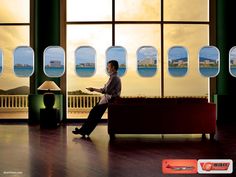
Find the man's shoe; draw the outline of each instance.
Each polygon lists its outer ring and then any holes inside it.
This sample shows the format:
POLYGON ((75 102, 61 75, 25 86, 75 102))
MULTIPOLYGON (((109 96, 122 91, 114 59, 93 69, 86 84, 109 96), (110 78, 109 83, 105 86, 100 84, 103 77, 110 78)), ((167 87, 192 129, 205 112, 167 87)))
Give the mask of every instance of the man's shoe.
POLYGON ((77 128, 74 128, 76 129, 72 131, 72 133, 77 135, 78 134, 82 135, 84 138, 86 134, 84 132, 77 128))
POLYGON ((80 131, 80 129, 76 127, 75 130, 76 131, 80 131))

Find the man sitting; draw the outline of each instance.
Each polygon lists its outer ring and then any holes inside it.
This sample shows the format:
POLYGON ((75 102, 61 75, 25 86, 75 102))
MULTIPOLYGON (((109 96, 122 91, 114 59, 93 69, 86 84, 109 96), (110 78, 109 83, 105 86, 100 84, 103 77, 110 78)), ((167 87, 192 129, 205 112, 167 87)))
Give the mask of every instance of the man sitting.
POLYGON ((116 60, 112 60, 108 62, 107 67, 107 71, 110 75, 109 79, 103 88, 99 88, 101 89, 91 87, 87 88, 86 89, 92 92, 95 91, 104 94, 100 101, 94 106, 90 112, 88 117, 80 129, 76 128, 72 132, 75 134, 79 134, 83 136, 87 135, 89 136, 90 134, 95 128, 98 123, 102 117, 108 106, 108 103, 113 101, 116 98, 120 96, 121 92, 121 81, 117 73, 119 66, 118 62, 116 60))

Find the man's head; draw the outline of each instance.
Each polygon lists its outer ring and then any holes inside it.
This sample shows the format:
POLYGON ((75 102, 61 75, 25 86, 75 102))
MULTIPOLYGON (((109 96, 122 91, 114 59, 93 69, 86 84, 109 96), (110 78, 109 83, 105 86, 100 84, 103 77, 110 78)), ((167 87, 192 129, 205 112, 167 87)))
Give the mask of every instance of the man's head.
POLYGON ((117 71, 119 69, 119 65, 117 61, 115 60, 110 60, 107 65, 107 72, 110 74, 117 71))

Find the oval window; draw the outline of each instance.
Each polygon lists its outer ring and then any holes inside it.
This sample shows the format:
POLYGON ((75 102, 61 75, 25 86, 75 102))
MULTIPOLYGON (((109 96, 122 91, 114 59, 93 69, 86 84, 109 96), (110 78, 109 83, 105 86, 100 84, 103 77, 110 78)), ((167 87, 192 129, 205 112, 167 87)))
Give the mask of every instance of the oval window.
POLYGON ((155 48, 151 46, 141 46, 137 51, 137 70, 140 76, 145 77, 150 77, 154 76, 157 71, 157 52, 156 48, 155 48))
POLYGON ((118 71, 118 75, 121 77, 125 75, 126 71, 126 49, 124 47, 118 46, 112 46, 114 47, 109 47, 106 52, 106 59, 107 63, 112 60, 114 60, 118 61, 119 67, 118 71))
POLYGON ((170 75, 176 77, 181 77, 186 75, 188 70, 188 53, 185 47, 179 46, 173 46, 175 47, 171 47, 168 52, 168 70, 170 75))
POLYGON ((48 77, 60 77, 64 74, 65 68, 65 53, 63 48, 59 46, 50 46, 46 48, 44 52, 44 72, 48 77))
POLYGON ((14 51, 14 72, 16 76, 21 77, 29 77, 33 74, 34 70, 34 52, 32 48, 27 46, 18 46, 14 51))
POLYGON ((76 65, 75 70, 78 76, 83 77, 90 77, 94 75, 95 71, 95 61, 96 53, 95 49, 89 46, 82 46, 78 48, 77 48, 75 52, 75 61, 76 65))
POLYGON ((229 52, 229 70, 230 74, 234 77, 236 77, 236 46, 234 47, 232 47, 229 52))
POLYGON ((218 75, 220 66, 220 56, 219 51, 216 47, 212 46, 205 46, 201 48, 199 52, 199 56, 198 58, 199 62, 198 68, 199 66, 199 72, 205 77, 214 77, 218 75))

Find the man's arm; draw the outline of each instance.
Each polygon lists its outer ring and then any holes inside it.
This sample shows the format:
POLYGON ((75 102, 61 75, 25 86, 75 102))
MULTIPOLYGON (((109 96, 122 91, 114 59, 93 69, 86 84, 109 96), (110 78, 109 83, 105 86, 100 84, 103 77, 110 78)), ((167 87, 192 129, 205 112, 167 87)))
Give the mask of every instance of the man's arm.
POLYGON ((94 91, 100 93, 102 93, 102 89, 95 88, 91 87, 87 88, 86 89, 92 92, 94 91))
POLYGON ((101 89, 91 87, 87 88, 86 89, 92 92, 94 91, 104 94, 112 94, 113 90, 116 88, 117 84, 119 81, 119 79, 114 77, 113 77, 111 78, 110 78, 106 85, 102 88, 99 88, 101 89))

